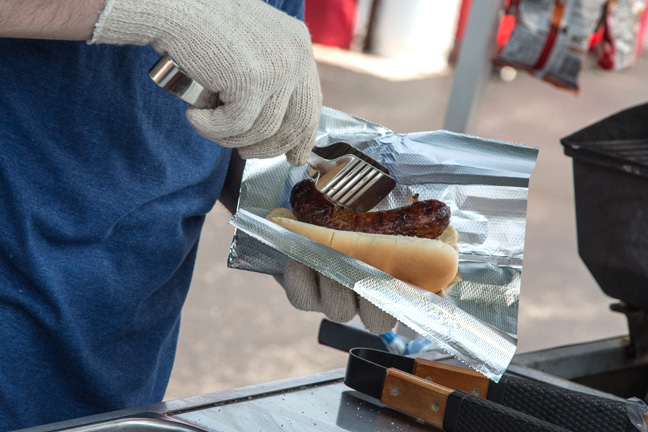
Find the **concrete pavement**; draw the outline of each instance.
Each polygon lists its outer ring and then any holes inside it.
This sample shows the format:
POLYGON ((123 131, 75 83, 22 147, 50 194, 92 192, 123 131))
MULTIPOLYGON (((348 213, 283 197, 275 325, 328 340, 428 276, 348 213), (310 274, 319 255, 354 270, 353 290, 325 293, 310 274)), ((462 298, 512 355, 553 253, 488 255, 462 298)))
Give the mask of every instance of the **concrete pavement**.
MULTIPOLYGON (((623 72, 606 72, 588 64, 581 77, 581 92, 575 95, 523 74, 510 83, 493 78, 487 87, 474 135, 535 146, 540 149, 538 161, 530 182, 527 229, 519 320, 519 352, 626 334, 625 319, 607 309, 613 300, 603 294, 577 255, 571 159, 564 155, 559 139, 619 110, 648 101, 648 57, 644 56, 633 69, 623 72)), ((219 205, 208 217, 201 242, 193 285, 185 307, 177 359, 167 396, 171 399, 275 380, 345 366, 346 354, 318 344, 316 339, 321 314, 296 311, 289 305, 281 288, 271 277, 227 268, 226 261, 233 230, 228 224, 229 214, 219 205)), ((401 81, 319 61, 325 105, 381 124, 398 132, 434 131, 442 127, 452 82, 452 73, 425 77, 420 75, 401 81)))

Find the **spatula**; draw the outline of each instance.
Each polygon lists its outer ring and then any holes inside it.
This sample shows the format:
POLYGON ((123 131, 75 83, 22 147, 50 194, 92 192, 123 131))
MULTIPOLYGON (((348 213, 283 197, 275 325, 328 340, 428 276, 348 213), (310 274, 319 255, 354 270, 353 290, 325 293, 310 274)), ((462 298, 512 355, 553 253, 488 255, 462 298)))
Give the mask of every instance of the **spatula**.
MULTIPOLYGON (((344 206, 349 207, 361 212, 370 210, 386 197, 395 188, 396 182, 387 169, 382 170, 378 165, 373 165, 352 154, 346 154, 331 160, 320 155, 312 150, 308 161, 309 165, 317 170, 319 174, 316 183, 316 187, 331 199, 344 206)), ((346 143, 334 143, 332 147, 340 144, 352 147, 346 143)))
MULTIPOLYGON (((317 148, 311 152, 308 162, 310 166, 317 170, 319 174, 316 181, 317 188, 334 201, 344 206, 352 208, 357 211, 368 211, 379 203, 393 190, 396 185, 395 179, 389 175, 388 169, 346 143, 335 143, 329 146, 317 148)), ((194 106, 201 108, 215 108, 221 104, 216 93, 211 92, 189 77, 168 55, 163 55, 149 71, 150 78, 162 88, 177 97, 194 106)))

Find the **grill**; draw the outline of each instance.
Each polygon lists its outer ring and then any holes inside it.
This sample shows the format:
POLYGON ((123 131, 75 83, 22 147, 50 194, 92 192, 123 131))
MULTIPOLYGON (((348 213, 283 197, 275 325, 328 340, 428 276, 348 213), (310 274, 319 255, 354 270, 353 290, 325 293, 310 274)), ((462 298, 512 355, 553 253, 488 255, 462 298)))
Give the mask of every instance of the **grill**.
POLYGON ((627 109, 602 120, 561 140, 565 153, 573 159, 574 188, 579 255, 603 291, 609 296, 621 300, 621 304, 613 305, 612 309, 627 314, 633 347, 641 351, 648 350, 648 333, 644 327, 648 319, 648 120, 648 103, 627 109))

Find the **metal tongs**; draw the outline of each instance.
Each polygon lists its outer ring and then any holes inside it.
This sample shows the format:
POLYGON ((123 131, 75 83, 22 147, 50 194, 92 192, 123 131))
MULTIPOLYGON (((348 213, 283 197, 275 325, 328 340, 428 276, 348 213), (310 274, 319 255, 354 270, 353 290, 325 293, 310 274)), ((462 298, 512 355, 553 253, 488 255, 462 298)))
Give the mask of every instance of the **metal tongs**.
POLYGON ((449 432, 471 431, 475 430, 504 432, 509 431, 625 431, 634 429, 628 414, 633 402, 596 396, 516 376, 507 371, 497 383, 470 369, 436 361, 399 355, 368 348, 352 348, 350 352, 344 383, 348 386, 377 400, 390 407, 433 424, 449 432))
MULTIPOLYGON (((317 170, 319 174, 316 183, 317 188, 331 199, 339 204, 361 212, 370 210, 386 197, 396 186, 396 180, 390 176, 388 169, 367 156, 345 143, 336 143, 330 146, 319 148, 324 150, 331 146, 337 157, 325 157, 332 150, 316 151, 311 152, 308 162, 310 166, 317 170)), ((215 108, 222 104, 217 94, 208 90, 188 76, 168 55, 163 55, 149 71, 149 75, 153 81, 165 90, 188 103, 199 108, 215 108)))

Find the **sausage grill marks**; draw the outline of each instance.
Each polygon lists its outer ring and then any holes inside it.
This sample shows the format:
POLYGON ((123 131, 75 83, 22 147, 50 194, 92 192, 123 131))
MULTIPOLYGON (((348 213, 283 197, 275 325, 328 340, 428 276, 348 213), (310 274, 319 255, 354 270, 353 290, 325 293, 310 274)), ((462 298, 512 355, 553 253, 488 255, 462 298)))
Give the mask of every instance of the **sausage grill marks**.
POLYGON ((299 221, 333 229, 378 234, 400 235, 433 239, 439 236, 449 224, 451 212, 450 208, 443 202, 436 200, 417 201, 407 206, 383 211, 357 212, 355 210, 339 205, 315 188, 315 182, 307 179, 298 183, 293 187, 290 198, 290 203, 293 212, 299 221))

